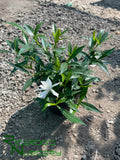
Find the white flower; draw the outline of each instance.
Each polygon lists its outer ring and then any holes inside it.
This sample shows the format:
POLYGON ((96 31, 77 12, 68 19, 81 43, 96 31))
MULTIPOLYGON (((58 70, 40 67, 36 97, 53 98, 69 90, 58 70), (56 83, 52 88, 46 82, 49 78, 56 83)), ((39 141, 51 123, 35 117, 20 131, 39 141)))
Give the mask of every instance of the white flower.
POLYGON ((40 93, 39 93, 38 97, 42 99, 45 99, 48 93, 51 91, 53 95, 55 95, 57 98, 59 95, 56 91, 55 92, 52 88, 58 85, 60 83, 57 83, 53 85, 52 84, 51 79, 50 81, 49 76, 46 81, 41 81, 42 85, 39 86, 40 88, 34 91, 44 91, 40 93))

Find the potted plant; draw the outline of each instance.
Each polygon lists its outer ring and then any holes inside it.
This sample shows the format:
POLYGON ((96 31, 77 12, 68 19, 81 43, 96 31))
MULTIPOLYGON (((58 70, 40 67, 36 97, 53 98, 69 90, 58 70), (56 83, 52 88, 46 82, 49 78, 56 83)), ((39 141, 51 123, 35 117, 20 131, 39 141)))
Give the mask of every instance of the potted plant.
POLYGON ((8 40, 7 39, 7 43, 11 49, 9 51, 1 50, 0 52, 8 52, 12 53, 16 55, 14 63, 7 62, 14 67, 12 73, 16 71, 16 70, 20 70, 26 73, 30 78, 28 79, 23 87, 24 92, 28 87, 32 85, 32 83, 36 83, 38 87, 35 91, 38 92, 38 96, 35 100, 42 106, 42 112, 46 110, 49 106, 54 110, 58 109, 64 116, 72 122, 84 124, 79 118, 75 116, 75 112, 79 112, 79 106, 82 106, 88 110, 103 113, 93 105, 86 101, 87 97, 88 88, 91 87, 91 83, 95 81, 100 81, 100 78, 92 75, 92 71, 89 66, 95 64, 93 65, 97 65, 109 74, 105 64, 106 62, 102 59, 107 56, 113 52, 114 48, 107 50, 102 51, 97 48, 108 39, 108 32, 104 32, 102 29, 96 36, 96 31, 94 30, 93 34, 89 39, 88 37, 89 43, 88 50, 87 52, 83 51, 86 45, 78 47, 77 45, 73 47, 70 41, 67 47, 61 47, 58 42, 67 38, 62 38, 63 34, 68 30, 62 31, 53 24, 52 29, 52 40, 50 43, 51 37, 48 40, 45 35, 39 34, 39 30, 43 23, 43 22, 39 23, 34 29, 31 26, 27 25, 22 26, 12 22, 7 23, 18 28, 23 32, 23 38, 16 37, 13 42, 8 40))

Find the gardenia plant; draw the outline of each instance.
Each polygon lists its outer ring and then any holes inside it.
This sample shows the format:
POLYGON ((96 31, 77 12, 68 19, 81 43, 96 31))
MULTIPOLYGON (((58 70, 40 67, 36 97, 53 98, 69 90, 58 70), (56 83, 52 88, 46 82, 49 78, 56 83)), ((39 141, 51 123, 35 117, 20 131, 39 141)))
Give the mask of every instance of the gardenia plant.
POLYGON ((88 88, 91 87, 91 83, 95 81, 101 81, 98 77, 93 76, 89 66, 92 65, 97 65, 102 69, 108 74, 109 74, 106 66, 106 62, 102 59, 109 55, 113 52, 114 48, 107 50, 102 50, 104 51, 99 50, 99 46, 108 39, 108 32, 104 32, 102 29, 97 35, 94 29, 93 35, 89 38, 87 38, 89 41, 88 51, 86 52, 82 50, 86 47, 84 46, 72 46, 71 42, 69 42, 67 47, 61 47, 58 42, 67 39, 61 36, 68 30, 62 31, 53 24, 52 29, 52 41, 50 36, 48 40, 44 34, 39 34, 39 30, 44 22, 39 23, 34 29, 31 26, 24 24, 24 27, 15 23, 9 22, 7 23, 21 30, 23 34, 23 38, 16 37, 13 41, 8 40, 6 41, 10 48, 10 50, 1 50, 0 52, 8 52, 16 55, 14 63, 7 62, 15 68, 11 71, 13 73, 18 70, 24 72, 28 75, 29 79, 28 79, 23 87, 24 92, 28 87, 32 85, 32 83, 36 83, 38 87, 39 88, 34 91, 38 92, 38 96, 35 100, 40 104, 42 108, 42 112, 46 110, 49 107, 53 106, 58 108, 64 116, 72 122, 84 124, 79 118, 75 116, 75 112, 79 112, 79 106, 83 106, 87 110, 103 113, 93 105, 87 102, 87 96, 88 88), (68 106, 68 109, 64 108, 64 104, 68 106))

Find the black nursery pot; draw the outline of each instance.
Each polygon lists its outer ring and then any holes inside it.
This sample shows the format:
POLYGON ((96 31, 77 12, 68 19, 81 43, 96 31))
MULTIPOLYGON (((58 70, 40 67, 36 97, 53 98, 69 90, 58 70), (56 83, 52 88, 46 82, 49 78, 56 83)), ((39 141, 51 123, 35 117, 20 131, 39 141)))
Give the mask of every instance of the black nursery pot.
MULTIPOLYGON (((57 115, 61 116, 62 118, 63 115, 59 109, 55 106, 50 106, 49 109, 50 111, 57 115)), ((69 110, 69 108, 67 104, 65 103, 61 103, 58 105, 62 108, 67 110, 68 112, 69 110)))

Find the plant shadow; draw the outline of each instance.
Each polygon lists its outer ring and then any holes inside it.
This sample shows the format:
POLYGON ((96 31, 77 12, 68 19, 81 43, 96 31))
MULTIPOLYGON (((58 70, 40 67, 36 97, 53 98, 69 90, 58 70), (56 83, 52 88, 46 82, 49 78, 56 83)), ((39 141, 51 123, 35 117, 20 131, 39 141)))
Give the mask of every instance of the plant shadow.
MULTIPOLYGON (((32 151, 39 151, 38 153, 44 154, 41 156, 32 155, 29 156, 21 155, 14 149, 13 154, 12 156, 12 146, 2 141, 0 145, 0 155, 2 155, 1 159, 12 159, 19 160, 19 159, 24 157, 25 160, 33 160, 33 158, 37 160, 41 157, 45 158, 45 151, 56 151, 56 152, 60 154, 60 152, 59 145, 60 147, 65 140, 67 136, 67 130, 70 126, 64 123, 65 118, 63 116, 61 117, 54 114, 48 110, 45 114, 41 113, 41 107, 39 106, 35 103, 31 103, 31 104, 24 108, 18 111, 13 115, 11 117, 6 125, 6 127, 4 131, 1 135, 1 137, 4 137, 4 135, 13 135, 15 139, 14 143, 10 142, 21 152, 21 148, 20 143, 24 142, 23 149, 25 154, 26 153, 32 153, 32 151), (37 142, 35 141, 33 142, 32 140, 37 140, 37 142), (7 154, 4 154, 4 150, 5 152, 7 154), (56 150, 58 147, 57 152, 56 150)), ((65 144, 64 147, 66 153, 69 146, 69 144, 65 144)), ((64 154, 65 153, 61 153, 63 156, 64 154)))
POLYGON ((115 9, 120 10, 120 1, 118 0, 103 0, 96 2, 90 4, 94 6, 96 5, 99 6, 106 8, 111 8, 115 9))
MULTIPOLYGON (((78 133, 77 140, 77 144, 81 144, 86 152, 86 160, 93 160, 95 157, 95 152, 97 151, 98 155, 96 156, 97 159, 98 157, 97 156, 99 155, 100 155, 104 158, 109 158, 107 159, 111 160, 115 159, 116 160, 120 158, 120 156, 119 155, 114 152, 116 152, 116 148, 119 146, 120 142, 120 123, 120 112, 116 115, 116 119, 113 125, 113 132, 116 138, 111 140, 110 139, 110 133, 109 135, 110 130, 107 126, 107 121, 105 120, 102 121, 100 128, 98 128, 95 132, 94 134, 98 135, 97 134, 98 129, 99 129, 100 133, 99 142, 96 140, 95 140, 93 135, 92 135, 91 134, 91 128, 93 117, 89 117, 87 116, 83 118, 86 119, 91 119, 90 121, 86 121, 84 122, 88 125, 86 126, 88 127, 80 126, 77 131, 78 133), (110 141, 109 143, 109 139, 110 141), (108 143, 105 143, 106 142, 108 143)), ((92 133, 93 134, 93 131, 92 133)))
MULTIPOLYGON (((114 78, 107 81, 102 85, 100 87, 100 92, 98 92, 97 97, 96 95, 96 100, 101 99, 105 96, 107 96, 110 100, 114 101, 112 100, 119 101, 120 99, 120 77, 118 76, 114 77, 114 78), (110 96, 105 95, 103 90, 102 89, 104 88, 108 94, 112 94, 112 98, 108 97, 110 96)), ((97 89, 99 90, 99 88, 97 89)))

